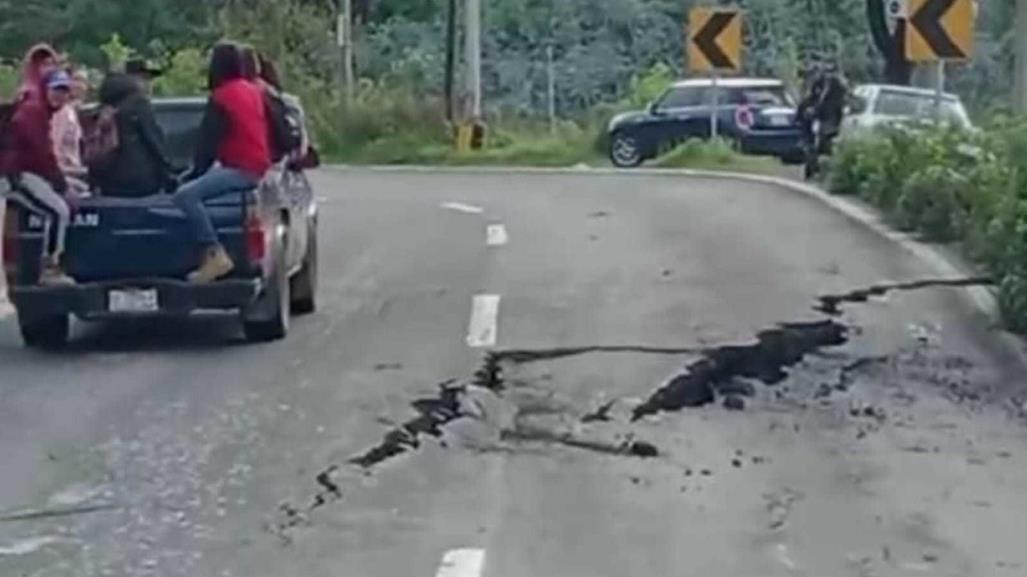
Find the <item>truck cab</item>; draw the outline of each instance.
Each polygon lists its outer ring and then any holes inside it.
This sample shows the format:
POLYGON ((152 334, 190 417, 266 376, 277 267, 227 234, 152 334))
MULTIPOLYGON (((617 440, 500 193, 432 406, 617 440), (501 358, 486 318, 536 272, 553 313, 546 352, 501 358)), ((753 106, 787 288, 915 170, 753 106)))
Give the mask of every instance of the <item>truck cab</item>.
MULTIPOLYGON (((218 235, 237 266, 228 277, 209 284, 190 284, 185 277, 199 262, 198 250, 184 215, 173 203, 170 193, 112 196, 94 195, 74 202, 63 266, 77 284, 65 287, 39 287, 46 219, 9 200, 4 223, 3 260, 10 301, 16 309, 23 339, 27 346, 51 348, 63 345, 69 337, 71 317, 88 320, 142 317, 188 316, 200 311, 224 311, 239 315, 247 339, 258 341, 280 339, 287 335, 290 313, 312 313, 316 306, 317 260, 317 208, 311 184, 303 172, 282 165, 274 166, 257 188, 230 191, 205 203, 218 235)), ((167 136, 171 160, 187 167, 207 102, 201 98, 154 99, 153 106, 157 120, 167 136)))

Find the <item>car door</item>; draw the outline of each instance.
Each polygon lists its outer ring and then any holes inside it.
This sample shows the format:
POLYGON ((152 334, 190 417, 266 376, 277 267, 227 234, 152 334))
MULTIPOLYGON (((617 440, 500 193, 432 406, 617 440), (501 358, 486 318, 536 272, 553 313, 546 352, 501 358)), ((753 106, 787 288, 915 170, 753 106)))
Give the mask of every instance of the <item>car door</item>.
POLYGON ((657 104, 654 109, 659 128, 656 135, 658 141, 657 146, 661 149, 667 149, 689 138, 704 138, 703 126, 709 124, 709 89, 705 86, 682 86, 671 88, 657 104))

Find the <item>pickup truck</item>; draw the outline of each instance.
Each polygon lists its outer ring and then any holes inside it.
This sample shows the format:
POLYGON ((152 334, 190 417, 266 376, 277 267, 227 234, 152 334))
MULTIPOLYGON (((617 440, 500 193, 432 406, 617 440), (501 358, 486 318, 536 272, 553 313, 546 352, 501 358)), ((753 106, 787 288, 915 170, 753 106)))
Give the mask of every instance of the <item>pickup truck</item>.
MULTIPOLYGON (((23 342, 29 347, 57 348, 69 340, 71 316, 87 320, 190 315, 199 311, 228 311, 238 314, 246 337, 251 341, 270 341, 286 337, 290 315, 315 311, 318 267, 317 246, 318 211, 312 188, 304 172, 276 166, 256 189, 231 191, 206 203, 219 237, 237 265, 227 278, 208 284, 190 284, 185 275, 198 264, 197 250, 183 213, 173 205, 170 195, 164 193, 135 198, 99 195, 75 201, 68 235, 64 266, 78 285, 66 287, 42 287, 38 285, 45 220, 9 201, 3 229, 3 260, 10 302, 15 306, 23 342)), ((156 99, 153 104, 158 123, 167 135, 172 161, 187 167, 206 103, 200 98, 156 99)))

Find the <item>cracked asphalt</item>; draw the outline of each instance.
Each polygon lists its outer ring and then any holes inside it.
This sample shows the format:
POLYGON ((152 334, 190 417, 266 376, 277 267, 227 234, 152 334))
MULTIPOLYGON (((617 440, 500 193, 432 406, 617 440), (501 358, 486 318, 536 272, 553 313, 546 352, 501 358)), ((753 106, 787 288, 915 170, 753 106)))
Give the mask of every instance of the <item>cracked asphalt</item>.
POLYGON ((751 576, 1014 576, 1027 574, 1027 428, 1027 366, 961 292, 987 279, 942 279, 908 251, 802 195, 769 185, 677 176, 351 170, 314 174, 321 205, 322 279, 319 313, 296 321, 287 341, 266 345, 245 345, 231 319, 78 326, 70 350, 50 355, 22 349, 12 317, 0 317, 0 576, 446 576, 499 577, 668 575, 751 576))

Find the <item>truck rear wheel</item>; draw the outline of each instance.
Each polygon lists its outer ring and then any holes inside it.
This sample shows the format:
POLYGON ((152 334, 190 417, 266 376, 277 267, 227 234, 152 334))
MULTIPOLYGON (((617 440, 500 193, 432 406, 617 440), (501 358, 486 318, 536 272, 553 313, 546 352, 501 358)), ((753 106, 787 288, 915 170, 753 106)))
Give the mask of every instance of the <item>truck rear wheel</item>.
POLYGON ((70 328, 70 317, 65 314, 26 319, 19 316, 19 327, 24 344, 28 347, 42 349, 57 349, 66 345, 69 338, 70 328))
POLYGON ((309 235, 306 252, 301 270, 290 280, 291 304, 292 313, 297 315, 310 314, 316 311, 316 296, 318 280, 318 246, 317 219, 311 219, 308 227, 309 235))
POLYGON ((252 342, 268 342, 282 339, 286 337, 289 327, 290 303, 290 285, 285 256, 285 246, 281 245, 276 251, 274 265, 275 269, 271 281, 265 289, 258 301, 249 309, 243 312, 243 326, 246 339, 252 342))

